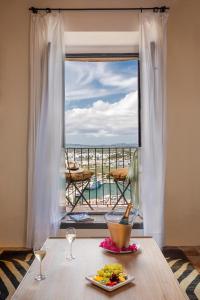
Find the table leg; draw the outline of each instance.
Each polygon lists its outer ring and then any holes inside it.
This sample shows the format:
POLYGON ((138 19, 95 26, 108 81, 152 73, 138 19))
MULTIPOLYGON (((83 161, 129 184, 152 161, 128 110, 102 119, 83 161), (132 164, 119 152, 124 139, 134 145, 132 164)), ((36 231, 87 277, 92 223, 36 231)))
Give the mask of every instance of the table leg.
POLYGON ((127 185, 123 191, 121 189, 117 181, 115 180, 114 180, 117 186, 117 187, 119 190, 121 194, 116 203, 112 209, 113 211, 118 204, 121 199, 124 198, 124 199, 127 205, 128 203, 127 199, 126 201, 125 193, 128 188, 130 185, 130 181, 128 181, 127 185))
POLYGON ((77 205, 81 197, 83 198, 83 199, 87 204, 90 208, 92 211, 93 209, 92 207, 83 194, 88 185, 90 181, 89 180, 82 191, 81 192, 75 183, 72 183, 77 191, 78 191, 80 195, 79 195, 77 200, 73 206, 70 212, 74 212, 73 211, 77 205))
MULTIPOLYGON (((69 202, 71 206, 73 206, 72 202, 68 199, 66 195, 65 196, 65 197, 68 202, 68 204, 69 202)), ((66 191, 67 191, 71 183, 72 182, 68 182, 66 187, 66 191)))

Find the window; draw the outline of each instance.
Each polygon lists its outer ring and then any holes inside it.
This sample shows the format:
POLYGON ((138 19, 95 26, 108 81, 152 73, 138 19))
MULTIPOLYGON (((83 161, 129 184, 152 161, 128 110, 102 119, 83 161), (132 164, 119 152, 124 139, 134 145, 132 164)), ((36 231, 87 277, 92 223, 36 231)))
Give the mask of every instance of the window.
POLYGON ((82 170, 90 170, 93 174, 88 183, 84 181, 68 187, 66 193, 68 212, 73 211, 78 212, 93 209, 98 212, 105 213, 110 207, 126 205, 132 198, 131 188, 124 182, 121 189, 110 175, 112 170, 121 168, 127 169, 133 158, 134 154, 140 143, 140 108, 139 85, 139 61, 137 55, 127 53, 125 54, 67 54, 65 64, 65 146, 67 167, 71 166, 78 167, 82 170), (121 197, 123 191, 123 197, 121 197))
POLYGON ((138 90, 139 66, 138 59, 132 56, 122 55, 110 55, 106 54, 100 57, 93 55, 91 58, 86 55, 72 55, 65 60, 65 72, 66 76, 65 89, 65 146, 117 146, 127 146, 138 147, 140 143, 139 88, 138 90))

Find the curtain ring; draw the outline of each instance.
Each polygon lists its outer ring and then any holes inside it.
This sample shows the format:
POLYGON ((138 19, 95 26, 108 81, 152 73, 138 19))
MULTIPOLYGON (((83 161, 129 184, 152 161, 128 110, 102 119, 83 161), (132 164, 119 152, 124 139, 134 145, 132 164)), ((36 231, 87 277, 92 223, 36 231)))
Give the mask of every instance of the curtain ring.
POLYGON ((163 13, 166 11, 166 6, 162 6, 161 8, 160 6, 160 12, 163 13))
POLYGON ((51 9, 50 8, 46 8, 46 13, 51 13, 51 9))
POLYGON ((155 7, 152 9, 154 10, 152 11, 156 13, 159 12, 159 7, 155 7))
POLYGON ((32 13, 37 14, 38 13, 38 9, 34 8, 36 7, 31 7, 32 13))

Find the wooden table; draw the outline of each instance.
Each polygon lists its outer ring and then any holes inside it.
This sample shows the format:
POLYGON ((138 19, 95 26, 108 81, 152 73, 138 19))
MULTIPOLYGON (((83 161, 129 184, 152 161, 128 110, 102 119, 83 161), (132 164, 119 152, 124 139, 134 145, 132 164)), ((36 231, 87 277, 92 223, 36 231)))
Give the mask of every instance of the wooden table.
POLYGON ((182 292, 171 270, 161 252, 154 240, 150 238, 135 238, 134 240, 140 243, 142 249, 141 253, 135 254, 127 254, 121 255, 108 253, 97 247, 102 239, 85 239, 79 238, 74 243, 74 253, 76 257, 75 261, 70 262, 65 259, 68 247, 66 239, 48 239, 45 244, 47 248, 47 255, 43 262, 43 269, 48 277, 44 281, 40 282, 35 281, 34 277, 38 271, 38 261, 35 260, 21 283, 12 298, 14 300, 102 300, 106 299, 119 300, 180 300, 187 299, 182 292), (123 264, 128 273, 135 276, 135 282, 130 284, 110 293, 92 285, 85 280, 85 276, 95 274, 97 270, 102 267, 107 263, 114 263, 117 262, 123 264))

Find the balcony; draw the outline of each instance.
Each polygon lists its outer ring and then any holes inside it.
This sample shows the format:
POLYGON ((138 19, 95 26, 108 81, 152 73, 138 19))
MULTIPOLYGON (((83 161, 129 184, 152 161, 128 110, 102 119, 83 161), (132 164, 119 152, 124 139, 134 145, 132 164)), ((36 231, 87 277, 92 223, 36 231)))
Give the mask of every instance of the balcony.
MULTIPOLYGON (((104 212, 113 207, 120 197, 120 192, 114 180, 110 175, 110 172, 115 169, 122 168, 128 168, 135 152, 138 149, 129 147, 127 148, 89 148, 65 148, 66 158, 66 165, 75 162, 79 169, 85 170, 89 170, 93 172, 89 185, 83 194, 95 212, 104 212)), ((66 210, 70 211, 71 207, 71 203, 75 203, 76 199, 81 194, 75 190, 74 186, 70 186, 66 192, 66 210)), ((91 210, 84 199, 80 198, 79 202, 73 212, 87 211, 91 210)), ((131 198, 130 186, 125 193, 125 200, 123 196, 119 201, 118 206, 124 206, 131 198)), ((82 192, 85 186, 84 180, 77 183, 78 189, 82 192)), ((120 183, 122 192, 125 188, 125 182, 120 183)))
MULTIPOLYGON (((114 208, 118 200, 116 208, 123 207, 131 200, 131 190, 130 185, 126 190, 127 182, 124 181, 118 182, 119 188, 110 173, 114 170, 121 168, 128 168, 137 150, 139 149, 131 147, 125 147, 99 148, 95 147, 85 148, 79 147, 74 148, 70 147, 65 149, 66 166, 74 162, 79 169, 92 171, 93 175, 88 183, 87 189, 85 189, 86 181, 80 181, 76 182, 80 194, 73 185, 67 186, 66 193, 66 210, 67 214, 62 221, 61 228, 66 228, 72 225, 77 228, 96 228, 100 229, 107 228, 104 219, 104 214, 114 208), (77 223, 71 220, 70 215, 73 208, 73 213, 87 212, 91 216, 94 221, 91 222, 77 223), (78 203, 74 210, 72 205, 79 199, 78 203), (83 194, 88 203, 80 195, 84 189, 83 194), (124 191, 124 197, 121 196, 124 191), (119 186, 122 191, 120 193, 119 186)), ((139 215, 134 226, 134 228, 142 229, 142 218, 139 215)))
MULTIPOLYGON (((130 186, 126 189, 128 183, 124 181, 118 182, 119 188, 114 179, 110 175, 111 171, 121 168, 128 168, 138 148, 129 147, 123 148, 125 147, 101 148, 94 147, 86 148, 72 148, 70 147, 65 149, 66 166, 73 163, 82 170, 90 170, 93 174, 88 184, 88 188, 84 190, 85 186, 87 183, 84 181, 78 181, 76 184, 80 193, 79 193, 72 184, 66 190, 66 212, 68 213, 61 223, 61 228, 65 228, 73 225, 75 228, 78 223, 73 223, 68 214, 73 210, 73 205, 79 197, 78 203, 72 213, 87 212, 95 220, 92 223, 92 228, 106 228, 106 226, 103 215, 115 207, 117 201, 119 201, 116 208, 125 206, 131 199, 131 191, 130 186), (80 194, 84 189, 83 195, 91 207, 86 202, 80 194), (124 197, 121 196, 124 191, 124 197), (119 187, 122 191, 120 192, 119 187)), ((141 229, 142 227, 142 218, 138 216, 137 221, 136 228, 141 229)), ((78 228, 91 228, 91 222, 81 223, 81 227, 76 227, 78 228)))

